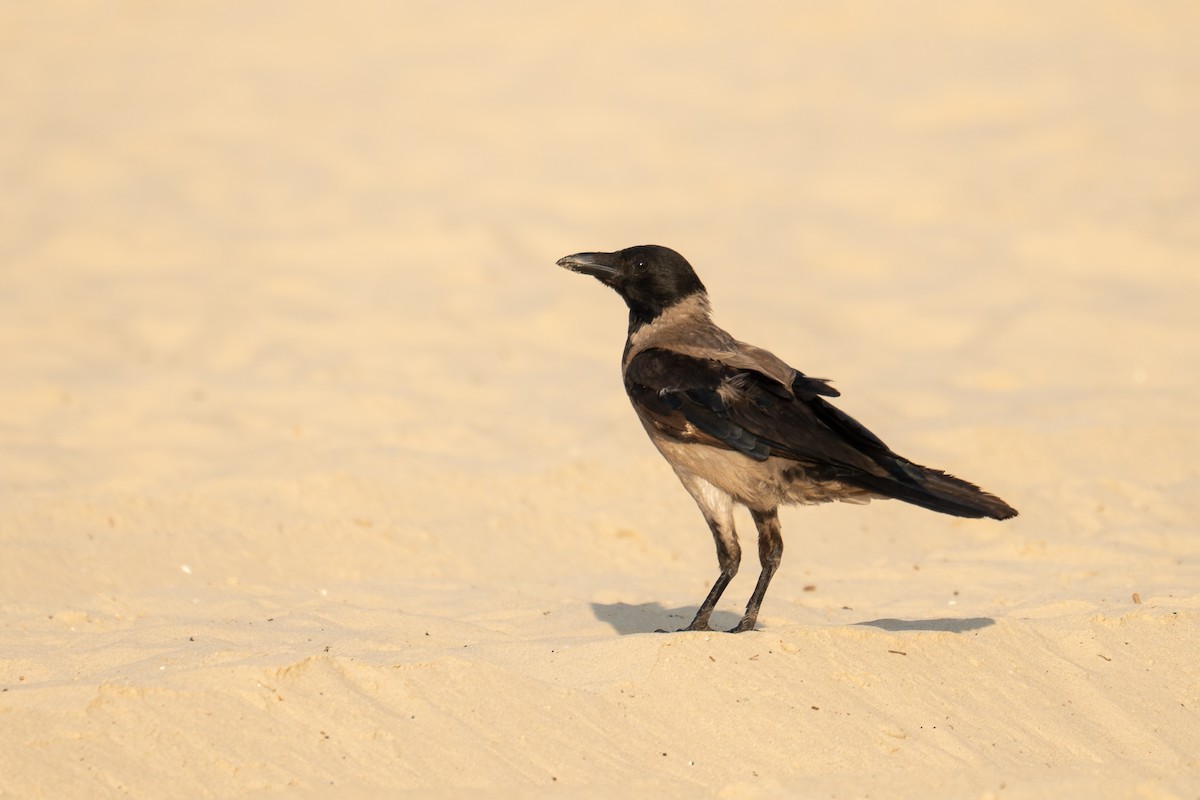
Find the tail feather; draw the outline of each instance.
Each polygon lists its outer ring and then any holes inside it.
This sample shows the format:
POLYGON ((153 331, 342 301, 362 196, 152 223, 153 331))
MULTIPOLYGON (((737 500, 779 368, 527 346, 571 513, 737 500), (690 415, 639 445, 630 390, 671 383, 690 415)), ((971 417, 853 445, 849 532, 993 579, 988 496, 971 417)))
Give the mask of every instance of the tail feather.
POLYGON ((1017 511, 999 498, 968 482, 941 471, 914 464, 893 451, 880 439, 857 421, 820 397, 806 399, 807 408, 833 432, 888 473, 884 475, 862 472, 839 476, 846 482, 885 496, 902 500, 928 509, 961 517, 1007 519, 1017 515, 1017 511))
POLYGON ((998 497, 969 482, 944 472, 899 460, 890 476, 863 474, 857 475, 850 482, 881 495, 901 500, 927 509, 960 517, 1004 520, 1017 516, 1018 511, 998 497))

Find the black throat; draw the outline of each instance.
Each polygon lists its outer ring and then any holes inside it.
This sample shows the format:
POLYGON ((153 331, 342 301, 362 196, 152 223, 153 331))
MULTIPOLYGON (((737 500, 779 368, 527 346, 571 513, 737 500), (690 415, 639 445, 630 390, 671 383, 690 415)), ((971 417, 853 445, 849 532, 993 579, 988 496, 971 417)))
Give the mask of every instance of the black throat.
POLYGON ((631 338, 635 333, 647 325, 653 322, 657 317, 661 315, 662 311, 660 310, 651 314, 641 311, 635 310, 631 308, 629 312, 629 318, 627 336, 631 338))

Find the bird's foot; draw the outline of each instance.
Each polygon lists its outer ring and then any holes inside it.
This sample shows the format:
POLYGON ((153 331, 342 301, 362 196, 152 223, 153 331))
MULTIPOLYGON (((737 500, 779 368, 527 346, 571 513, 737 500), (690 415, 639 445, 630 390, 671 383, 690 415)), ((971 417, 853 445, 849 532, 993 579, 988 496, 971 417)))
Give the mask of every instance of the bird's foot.
MULTIPOLYGON (((687 627, 678 629, 673 632, 711 632, 714 630, 709 626, 708 617, 702 619, 698 618, 694 619, 687 627)), ((669 631, 660 628, 656 630, 656 633, 668 633, 669 631)))
POLYGON ((740 633, 755 630, 756 622, 756 618, 744 617, 736 626, 726 631, 729 633, 740 633))

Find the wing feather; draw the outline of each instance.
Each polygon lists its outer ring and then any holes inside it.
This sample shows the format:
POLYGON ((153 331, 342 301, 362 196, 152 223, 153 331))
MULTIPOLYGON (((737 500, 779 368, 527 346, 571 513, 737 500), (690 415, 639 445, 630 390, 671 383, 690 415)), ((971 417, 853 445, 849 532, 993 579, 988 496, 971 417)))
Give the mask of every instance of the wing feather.
POLYGON ((889 452, 880 440, 846 414, 833 408, 817 395, 834 396, 838 393, 823 379, 810 378, 791 369, 791 384, 781 384, 777 367, 769 374, 749 368, 754 359, 741 357, 733 365, 726 360, 652 347, 633 356, 625 370, 626 388, 639 411, 662 432, 681 441, 701 441, 734 450, 760 461, 777 454, 815 468, 829 470, 831 479, 840 471, 886 474, 876 462, 855 445, 864 444, 889 452))
POLYGON ((764 362, 759 349, 731 360, 714 351, 706 355, 663 348, 649 348, 634 355, 625 366, 625 387, 641 418, 665 437, 737 451, 759 462, 775 456, 797 461, 812 480, 844 483, 938 511, 968 517, 1008 518, 1018 513, 1000 499, 959 478, 921 466, 899 456, 865 426, 824 399, 838 394, 825 380, 803 376, 774 357, 764 362), (755 363, 767 363, 764 372, 752 367, 755 363))

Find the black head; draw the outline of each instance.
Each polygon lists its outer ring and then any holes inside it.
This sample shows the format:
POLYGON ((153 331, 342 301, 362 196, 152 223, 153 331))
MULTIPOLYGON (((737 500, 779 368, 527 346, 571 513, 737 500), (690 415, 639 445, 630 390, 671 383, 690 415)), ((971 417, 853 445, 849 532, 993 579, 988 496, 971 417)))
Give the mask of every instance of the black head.
POLYGON ((581 253, 565 257, 556 262, 559 266, 584 274, 591 275, 620 294, 630 309, 632 318, 647 321, 655 318, 664 310, 688 297, 706 290, 689 263, 678 253, 668 248, 656 245, 641 245, 610 253, 581 253))

